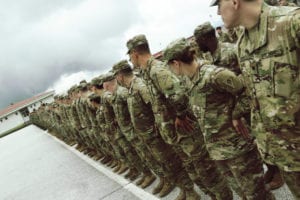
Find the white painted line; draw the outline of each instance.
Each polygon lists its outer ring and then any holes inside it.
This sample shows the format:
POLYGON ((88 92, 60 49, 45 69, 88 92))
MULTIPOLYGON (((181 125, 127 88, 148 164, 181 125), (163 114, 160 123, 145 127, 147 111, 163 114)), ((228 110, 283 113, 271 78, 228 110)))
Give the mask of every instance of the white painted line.
POLYGON ((127 180, 122 176, 119 175, 115 173, 103 166, 98 162, 83 154, 77 150, 75 148, 68 145, 63 142, 50 134, 46 131, 44 131, 46 134, 69 150, 75 154, 80 158, 111 179, 115 181, 122 186, 122 187, 130 192, 139 198, 143 200, 160 200, 157 197, 147 192, 146 191, 127 180))

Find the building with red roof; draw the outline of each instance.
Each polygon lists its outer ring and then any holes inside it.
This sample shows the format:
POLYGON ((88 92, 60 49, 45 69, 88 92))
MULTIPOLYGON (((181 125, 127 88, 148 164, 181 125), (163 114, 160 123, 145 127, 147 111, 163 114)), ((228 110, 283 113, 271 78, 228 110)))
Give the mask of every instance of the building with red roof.
POLYGON ((0 110, 0 134, 12 129, 25 123, 29 121, 29 114, 40 107, 41 104, 46 103, 50 103, 54 101, 54 91, 49 91, 47 92, 41 93, 37 95, 19 102, 15 103, 12 104, 2 110, 0 110))

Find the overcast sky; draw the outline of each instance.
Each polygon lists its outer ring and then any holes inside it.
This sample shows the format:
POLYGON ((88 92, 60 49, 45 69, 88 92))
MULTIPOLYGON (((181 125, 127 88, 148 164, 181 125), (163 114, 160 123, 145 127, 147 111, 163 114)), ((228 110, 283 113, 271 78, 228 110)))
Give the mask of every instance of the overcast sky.
POLYGON ((188 37, 192 35, 195 27, 206 21, 211 21, 214 26, 221 25, 220 17, 216 15, 216 8, 209 8, 210 0, 165 0, 161 1, 155 0, 69 0, 0 0, 0 35, 1 39, 0 46, 0 110, 11 103, 19 101, 50 89, 55 89, 58 93, 62 93, 72 85, 83 79, 89 80, 93 77, 109 70, 113 64, 124 58, 128 59, 126 55, 126 41, 134 35, 143 33, 147 35, 152 53, 162 50, 170 42, 179 37, 188 37))

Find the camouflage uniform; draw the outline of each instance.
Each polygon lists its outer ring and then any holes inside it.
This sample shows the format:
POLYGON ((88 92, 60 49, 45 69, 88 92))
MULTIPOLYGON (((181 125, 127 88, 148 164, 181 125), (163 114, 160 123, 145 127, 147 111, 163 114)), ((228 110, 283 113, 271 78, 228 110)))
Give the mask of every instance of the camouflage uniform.
MULTIPOLYGON (((194 112, 203 130, 206 146, 211 158, 217 161, 218 165, 235 191, 242 197, 249 199, 266 199, 266 195, 272 197, 272 195, 267 193, 264 184, 262 163, 255 148, 252 141, 246 139, 236 132, 232 124, 232 112, 235 102, 235 95, 241 93, 244 87, 243 82, 231 71, 227 69, 210 65, 199 65, 197 70, 191 79, 192 85, 189 93, 191 97, 190 100, 194 112)), ((170 43, 164 52, 164 55, 167 61, 175 59, 177 55, 189 50, 189 46, 186 40, 183 38, 170 43)))
MULTIPOLYGON (((161 135, 165 142, 173 146, 176 153, 180 156, 186 170, 190 176, 191 179, 205 192, 216 195, 217 199, 223 199, 233 195, 225 183, 214 162, 210 160, 209 156, 204 143, 204 139, 197 121, 188 105, 188 98, 185 94, 178 78, 167 69, 163 64, 163 63, 151 57, 147 62, 147 66, 145 70, 143 70, 143 78, 145 81, 151 96, 151 102, 156 124, 161 135), (191 132, 186 132, 182 130, 175 130, 175 118, 188 116, 193 120, 192 124, 195 129, 191 132)), ((129 50, 142 43, 148 43, 144 35, 137 35, 126 43, 129 50)))
POLYGON ((103 112, 105 119, 106 124, 105 125, 106 133, 113 145, 112 146, 118 159, 124 163, 128 163, 128 161, 125 155, 125 153, 123 149, 118 142, 119 139, 123 140, 124 137, 117 126, 118 126, 116 121, 114 111, 112 106, 112 95, 110 92, 106 91, 103 94, 102 98, 103 100, 103 112))
POLYGON ((300 198, 300 128, 300 93, 299 95, 300 84, 299 67, 300 49, 300 11, 298 8, 284 7, 273 7, 263 4, 259 23, 253 28, 244 32, 238 44, 238 55, 241 68, 244 76, 248 91, 252 101, 252 129, 255 134, 260 153, 266 162, 278 166, 283 172, 285 179, 295 198, 300 198))
MULTIPOLYGON (((144 81, 140 78, 134 76, 131 82, 128 93, 127 99, 128 107, 131 118, 132 124, 133 124, 134 132, 141 142, 142 146, 144 146, 144 150, 146 158, 154 171, 161 177, 165 178, 175 184, 182 188, 186 187, 187 182, 192 188, 191 182, 188 177, 185 171, 177 172, 182 168, 181 163, 177 161, 180 159, 173 150, 171 146, 165 143, 160 136, 155 124, 155 120, 151 105, 151 97, 148 89, 144 81), (180 179, 176 180, 176 176, 178 176, 178 173, 182 173, 180 179)), ((116 72, 125 68, 125 69, 130 67, 127 61, 122 61, 114 65, 114 70, 116 72)))
POLYGON ((118 125, 118 127, 122 133, 125 137, 123 137, 119 140, 119 144, 122 144, 122 146, 125 152, 127 158, 130 163, 132 168, 136 168, 139 172, 143 172, 145 174, 151 174, 150 170, 143 163, 141 159, 138 155, 136 151, 136 149, 138 150, 141 143, 141 142, 134 132, 133 129, 130 116, 128 109, 127 103, 128 91, 125 87, 117 86, 117 88, 112 98, 111 104, 113 108, 118 125))

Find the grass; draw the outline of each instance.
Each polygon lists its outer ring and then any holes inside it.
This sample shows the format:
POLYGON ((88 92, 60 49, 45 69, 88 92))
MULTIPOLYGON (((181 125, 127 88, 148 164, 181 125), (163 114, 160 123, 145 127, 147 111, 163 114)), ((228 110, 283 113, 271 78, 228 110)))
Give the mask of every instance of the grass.
POLYGON ((2 133, 0 133, 0 138, 4 137, 10 134, 23 128, 31 124, 30 122, 26 122, 28 123, 24 123, 15 127, 16 128, 13 128, 2 133))

